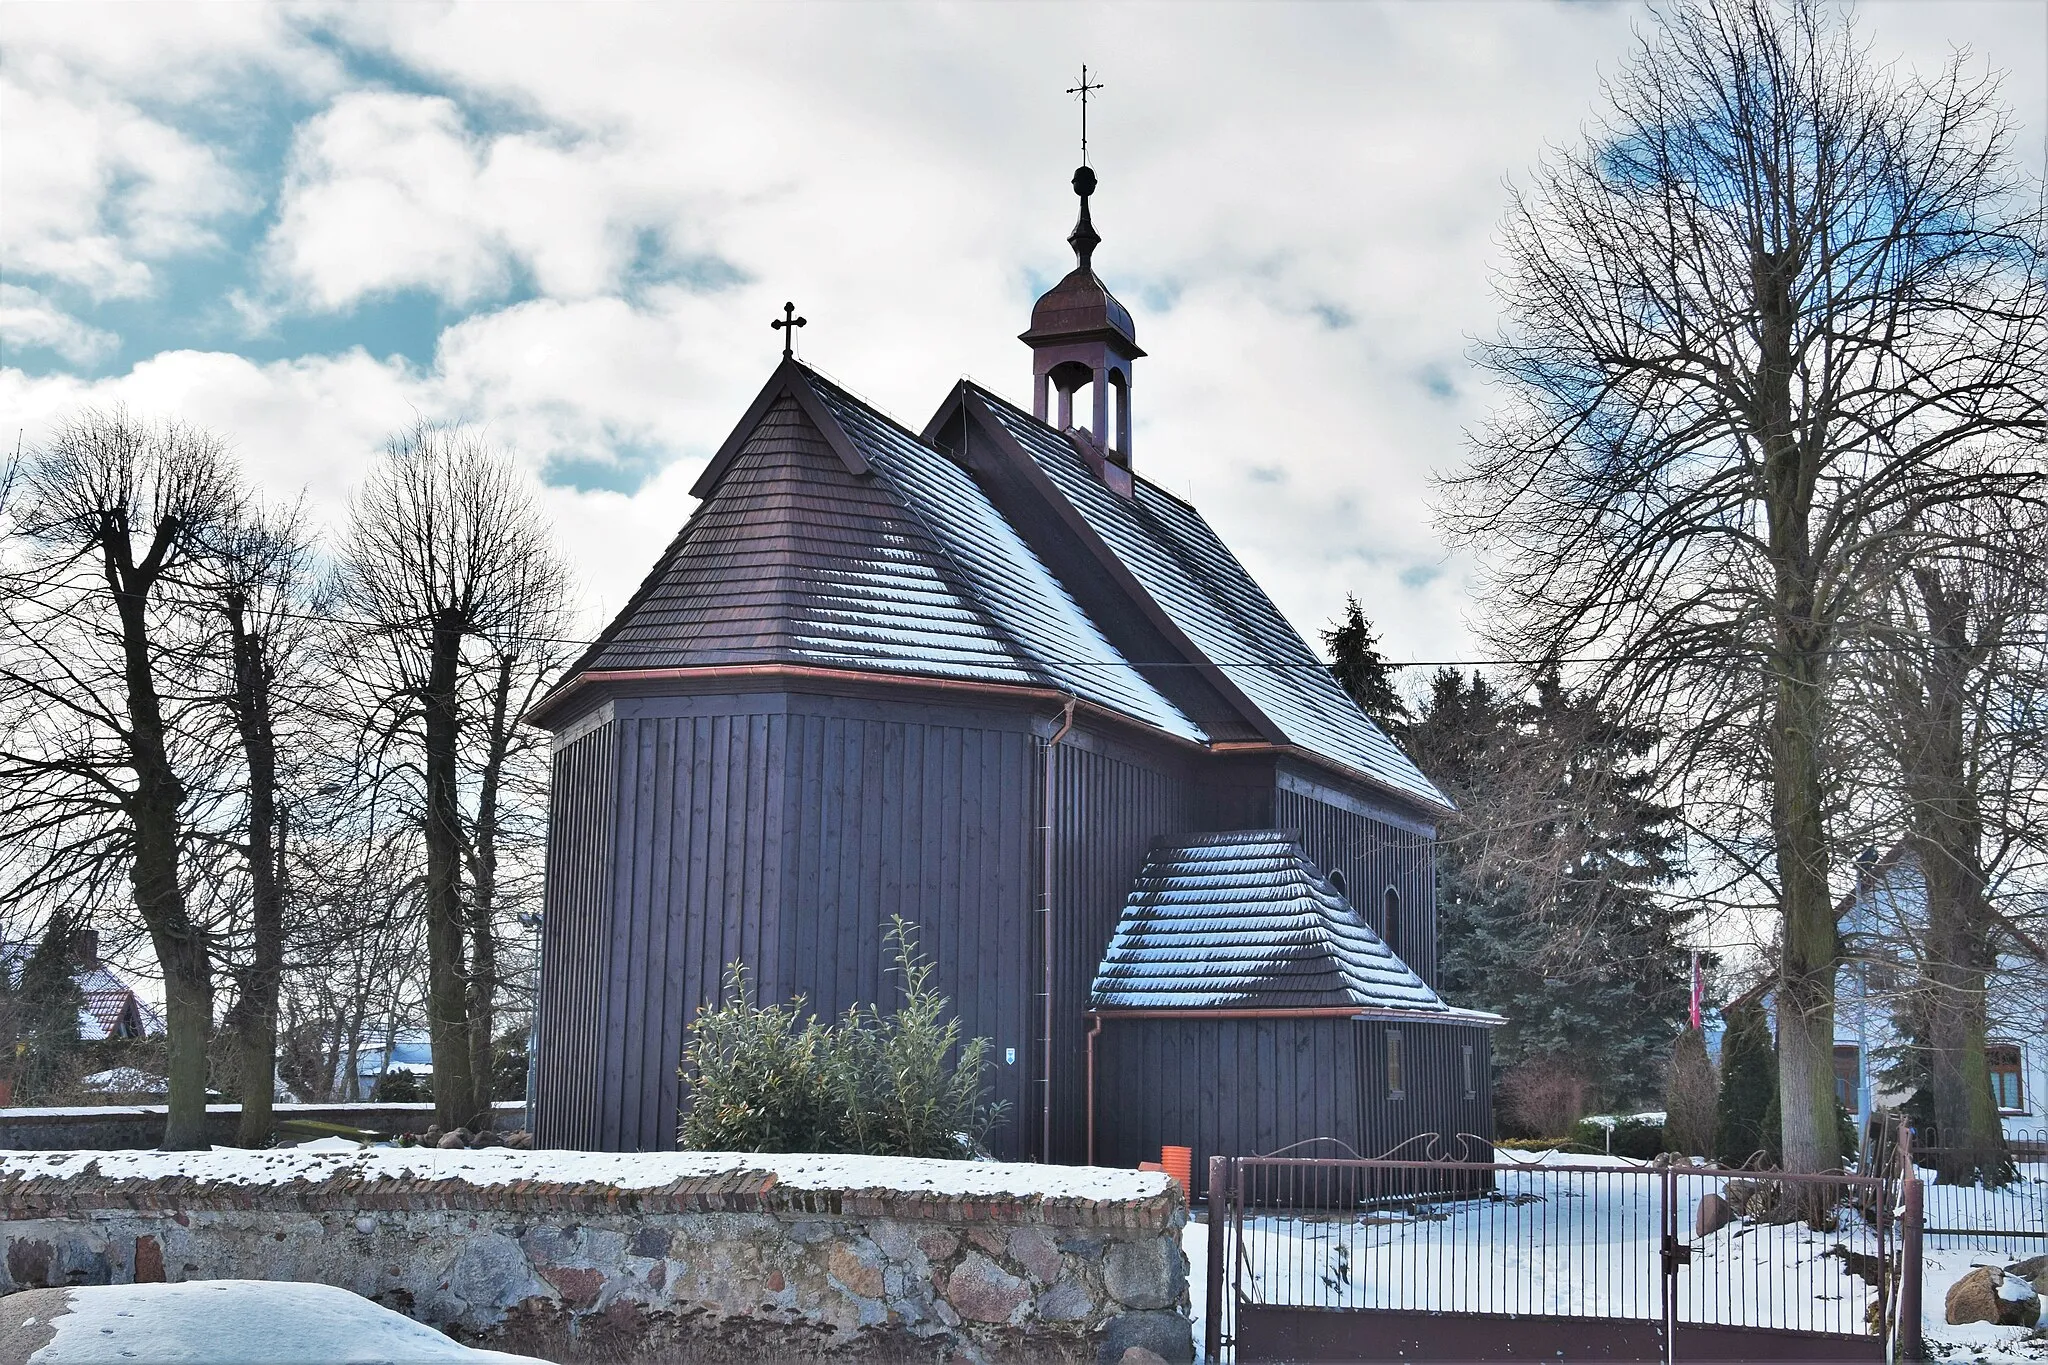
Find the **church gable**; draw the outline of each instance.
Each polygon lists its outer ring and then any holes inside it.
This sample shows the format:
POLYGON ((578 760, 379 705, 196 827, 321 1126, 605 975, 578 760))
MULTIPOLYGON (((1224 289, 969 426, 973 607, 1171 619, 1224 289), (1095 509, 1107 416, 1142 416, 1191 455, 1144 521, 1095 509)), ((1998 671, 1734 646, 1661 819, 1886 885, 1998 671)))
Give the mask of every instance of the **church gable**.
POLYGON ((574 671, 659 669, 778 663, 880 668, 1030 685, 1042 679, 975 601, 940 547, 882 481, 854 474, 794 396, 786 392, 770 404, 727 461, 700 506, 624 611, 574 671))

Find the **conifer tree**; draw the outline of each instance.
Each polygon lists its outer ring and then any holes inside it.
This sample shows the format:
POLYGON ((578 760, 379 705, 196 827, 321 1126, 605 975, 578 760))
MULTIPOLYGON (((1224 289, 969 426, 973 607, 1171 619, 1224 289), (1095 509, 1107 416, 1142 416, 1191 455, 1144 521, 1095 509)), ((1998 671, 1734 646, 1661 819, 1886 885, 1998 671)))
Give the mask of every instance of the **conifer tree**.
POLYGON ((1524 699, 1505 696, 1479 675, 1440 670, 1407 740, 1419 763, 1459 808, 1442 823, 1439 852, 1440 984, 1446 996, 1508 1016, 1494 1043, 1497 1066, 1526 1064, 1569 1071, 1589 1082, 1601 1103, 1651 1102, 1660 1095, 1670 1040, 1682 1023, 1687 1000, 1687 955, 1677 939, 1687 919, 1658 893, 1679 874, 1676 812, 1649 799, 1655 735, 1621 724, 1545 676, 1524 699))
POLYGON ((1378 649, 1379 639, 1355 596, 1347 596, 1345 613, 1320 634, 1332 657, 1331 671, 1337 682, 1386 734, 1399 736, 1412 723, 1413 715, 1393 684, 1393 670, 1378 649))
POLYGON ((76 917, 61 909, 52 914, 43 935, 23 966, 18 994, 21 1041, 26 1045, 21 1076, 24 1096, 43 1099, 59 1086, 81 1046, 80 1013, 86 1001, 73 973, 73 944, 78 928, 76 917))
POLYGON ((1716 1155, 1723 1164, 1740 1166, 1760 1153, 1775 1162, 1779 1146, 1775 1125, 1778 1089, 1777 1058, 1768 1016, 1760 1000, 1746 999, 1731 1005, 1725 1013, 1726 1028, 1722 1046, 1721 1081, 1715 1140, 1716 1155))

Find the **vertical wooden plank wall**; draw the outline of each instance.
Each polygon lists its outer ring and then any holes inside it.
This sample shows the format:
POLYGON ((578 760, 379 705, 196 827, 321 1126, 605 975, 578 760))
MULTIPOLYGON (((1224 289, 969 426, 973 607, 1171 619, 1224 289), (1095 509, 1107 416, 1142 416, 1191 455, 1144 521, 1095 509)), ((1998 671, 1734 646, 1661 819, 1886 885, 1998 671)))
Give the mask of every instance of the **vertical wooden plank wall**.
POLYGON ((1275 827, 1298 833, 1311 860, 1325 873, 1343 872, 1347 897, 1363 918, 1386 938, 1389 932, 1384 922, 1385 889, 1392 886, 1399 893, 1400 911, 1389 942, 1426 983, 1436 985, 1437 927, 1434 842, 1426 835, 1282 787, 1275 794, 1275 827))
MULTIPOLYGON (((1397 1023, 1377 1019, 1357 1022, 1359 1071, 1357 1089, 1361 1099, 1363 1156, 1380 1156, 1421 1133, 1435 1133, 1442 1139, 1440 1154, 1455 1159, 1461 1155, 1457 1134, 1472 1134, 1488 1140, 1486 1148, 1468 1150, 1472 1159, 1488 1160, 1493 1131, 1491 1105, 1490 1029, 1470 1025, 1405 1021, 1397 1023), (1388 1093, 1386 1033, 1398 1029, 1402 1035, 1403 1095, 1396 1100, 1388 1093), (1474 1093, 1464 1091, 1461 1048, 1474 1047, 1474 1093)), ((1434 1154, 1417 1150, 1413 1154, 1420 1160, 1434 1154)), ((1405 1149, 1397 1155, 1408 1157, 1412 1151, 1405 1149)))
POLYGON ((992 1097, 1007 1105, 1007 1119, 991 1140, 997 1156, 1019 1158, 1036 1123, 1030 1087, 1032 985, 1021 965, 1033 960, 1029 937, 1036 880, 1033 785, 1036 742, 1020 716, 1012 729, 985 724, 945 724, 942 712, 921 723, 894 714, 884 719, 821 702, 789 719, 788 764, 781 814, 782 897, 774 984, 778 999, 801 993, 820 1014, 838 1013, 854 1003, 879 1002, 888 1009, 900 998, 884 939, 893 915, 915 922, 920 950, 935 962, 938 985, 952 1000, 963 1038, 988 1037, 993 1045, 992 1097))
MULTIPOLYGON (((1086 1013, 1093 980, 1145 858, 1156 839, 1190 830, 1191 781, 1167 755, 1148 763, 1142 754, 1110 747, 1076 730, 1055 751, 1054 937, 1053 1124, 1052 1161, 1077 1165, 1086 1160, 1086 1013)), ((1039 987, 1042 952, 1034 943, 1032 989, 1039 987)), ((1028 1149, 1036 1156, 1036 1132, 1028 1149)))
POLYGON ((1343 1147, 1321 1144, 1301 1155, 1344 1156, 1363 1148, 1360 1099, 1356 1087, 1361 1071, 1358 1024, 1347 1018, 1200 1019, 1165 1016, 1154 1019, 1119 1017, 1105 1020, 1097 1042, 1097 1163, 1127 1167, 1158 1158, 1163 1144, 1193 1147, 1196 1197, 1204 1195, 1208 1156, 1268 1154, 1315 1137, 1335 1138, 1343 1147))
POLYGON ((586 1063, 602 1052, 602 993, 610 962, 610 887, 617 734, 608 722, 572 741, 554 753, 539 994, 537 1001, 533 1106, 536 1144, 548 1147, 596 1147, 603 1088, 601 1070, 586 1063))

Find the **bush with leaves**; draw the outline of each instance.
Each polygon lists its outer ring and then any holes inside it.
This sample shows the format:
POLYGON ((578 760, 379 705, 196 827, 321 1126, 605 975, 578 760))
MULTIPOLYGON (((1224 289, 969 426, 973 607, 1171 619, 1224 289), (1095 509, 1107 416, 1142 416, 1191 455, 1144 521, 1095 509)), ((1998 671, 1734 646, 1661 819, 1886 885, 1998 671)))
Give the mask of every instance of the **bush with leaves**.
POLYGON ((766 1152, 802 1151, 955 1158, 976 1155, 1004 1108, 984 1100, 989 1041, 981 1037, 963 1042, 949 1000, 933 986, 934 965, 916 951, 914 926, 897 916, 888 934, 903 997, 897 1009, 886 1014, 874 1005, 852 1007, 832 1025, 806 1013, 801 995, 782 1005, 760 1006, 743 963, 728 966, 723 1003, 701 1010, 686 1045, 683 1075, 692 1096, 680 1133, 688 1149, 766 1152))

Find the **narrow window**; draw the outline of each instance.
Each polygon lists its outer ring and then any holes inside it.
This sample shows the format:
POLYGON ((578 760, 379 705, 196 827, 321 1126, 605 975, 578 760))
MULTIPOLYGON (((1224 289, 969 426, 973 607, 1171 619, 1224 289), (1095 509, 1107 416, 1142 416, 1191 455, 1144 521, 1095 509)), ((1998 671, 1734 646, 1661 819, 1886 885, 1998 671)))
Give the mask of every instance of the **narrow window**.
POLYGON ((1399 1030, 1389 1030, 1387 1034, 1387 1089, 1389 1099, 1401 1099, 1404 1095, 1402 1036, 1399 1030))
POLYGON ((1464 1090, 1464 1097, 1468 1099, 1476 1098, 1475 1047, 1468 1044, 1461 1047, 1464 1090))
POLYGON ((1860 1089, 1860 1049, 1853 1045, 1836 1045, 1833 1051, 1836 1099, 1843 1109, 1853 1114, 1857 1112, 1860 1089))
POLYGON ((2019 1047, 2005 1044, 1988 1044, 1986 1050, 1993 1096, 1999 1109, 2010 1112, 2020 1112, 2025 1110, 2021 1055, 2019 1047))
POLYGON ((1400 950, 1399 914, 1401 901, 1398 889, 1390 885, 1384 891, 1381 933, 1382 939, 1398 957, 1400 950))
POLYGON ((1332 870, 1329 875, 1328 881, 1340 896, 1347 896, 1347 883, 1344 873, 1340 870, 1332 870))

